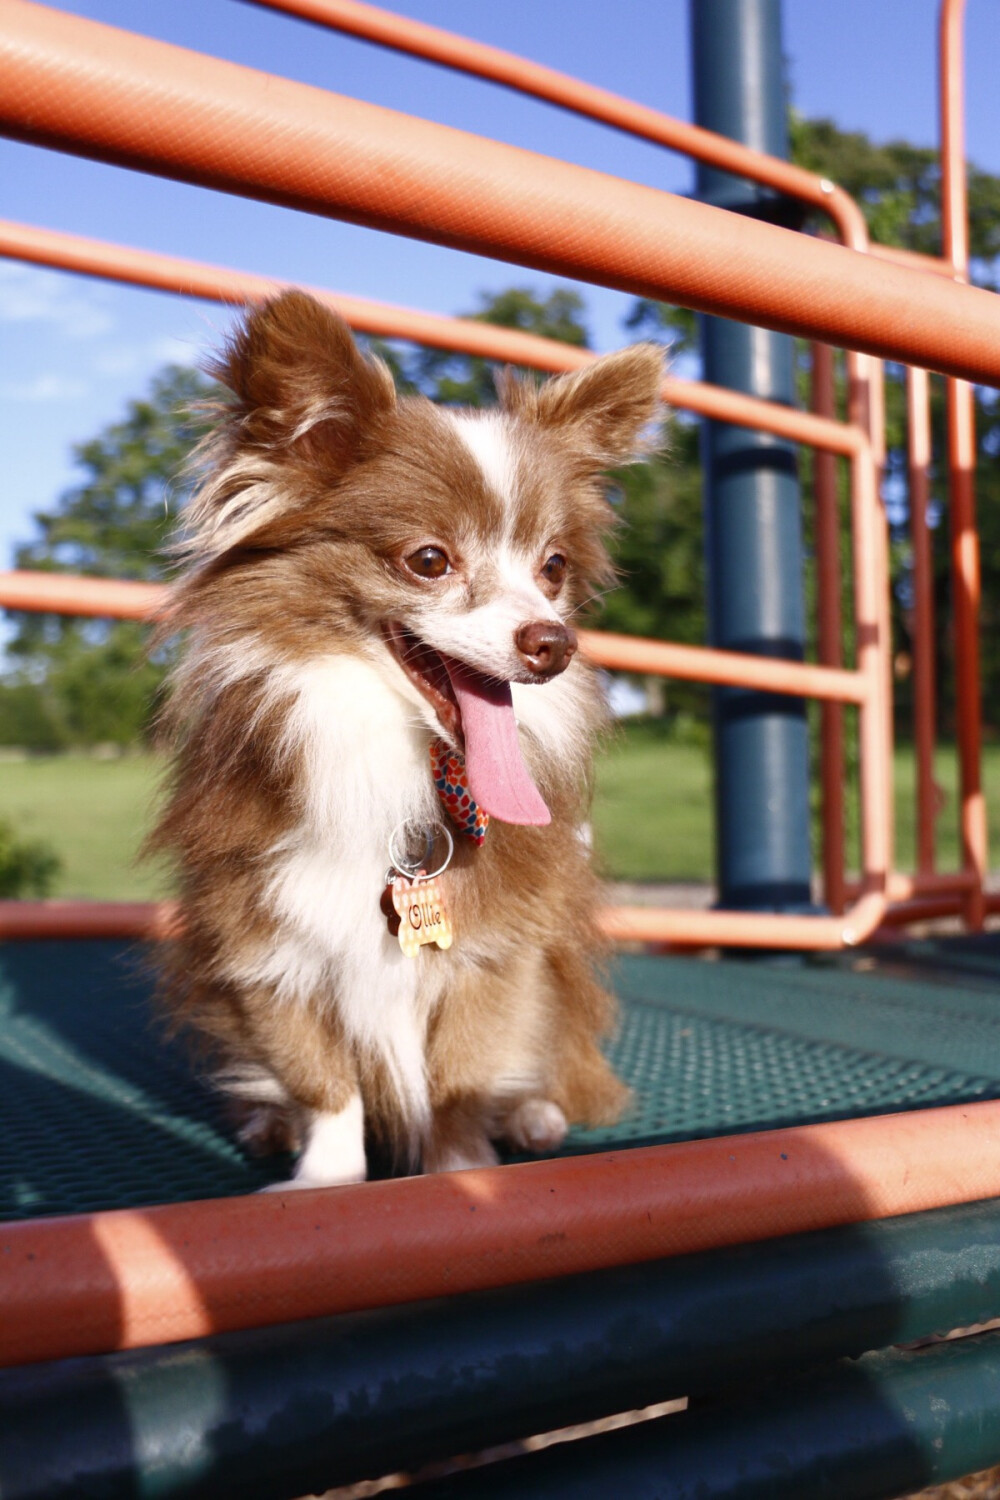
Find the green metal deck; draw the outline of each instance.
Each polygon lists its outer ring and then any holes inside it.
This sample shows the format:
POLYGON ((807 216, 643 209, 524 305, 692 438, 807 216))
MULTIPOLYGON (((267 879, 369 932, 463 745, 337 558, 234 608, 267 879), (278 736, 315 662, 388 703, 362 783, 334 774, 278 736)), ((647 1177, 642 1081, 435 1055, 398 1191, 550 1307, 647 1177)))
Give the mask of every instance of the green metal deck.
MULTIPOLYGON (((614 982, 622 1003, 621 1030, 609 1049, 613 1063, 634 1089, 634 1108, 614 1130, 574 1133, 565 1149, 575 1151, 697 1137, 1000 1097, 1000 939, 992 938, 894 947, 887 955, 783 962, 623 957, 615 965, 614 982)), ((220 1102, 196 1077, 185 1045, 167 1039, 153 1011, 151 955, 136 947, 107 941, 8 944, 0 954, 0 1218, 16 1218, 245 1193, 288 1174, 289 1162, 256 1163, 243 1154, 227 1131, 220 1102)))

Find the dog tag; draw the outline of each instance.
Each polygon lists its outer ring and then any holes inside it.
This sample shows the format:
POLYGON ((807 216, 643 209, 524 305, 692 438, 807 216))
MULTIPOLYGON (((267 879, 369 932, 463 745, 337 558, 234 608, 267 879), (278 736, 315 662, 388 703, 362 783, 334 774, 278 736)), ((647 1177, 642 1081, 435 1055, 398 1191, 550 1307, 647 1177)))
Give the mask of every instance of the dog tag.
POLYGON ((392 904, 400 920, 398 938, 402 951, 409 957, 415 956, 421 946, 433 943, 440 949, 448 949, 452 944, 453 934, 441 884, 437 877, 427 878, 418 873, 415 879, 397 875, 392 882, 392 904))

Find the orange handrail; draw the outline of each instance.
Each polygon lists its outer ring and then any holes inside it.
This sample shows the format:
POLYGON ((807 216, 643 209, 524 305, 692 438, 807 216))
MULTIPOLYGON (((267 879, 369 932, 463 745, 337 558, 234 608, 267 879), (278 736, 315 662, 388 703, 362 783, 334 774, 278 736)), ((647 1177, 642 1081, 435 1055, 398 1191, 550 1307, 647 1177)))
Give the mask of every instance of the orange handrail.
POLYGON ((493 82, 737 175, 751 179, 823 211, 833 219, 845 244, 857 249, 869 248, 865 218, 852 198, 829 179, 725 137, 523 57, 357 0, 250 0, 261 7, 274 10, 493 82))
POLYGON ((1000 310, 991 294, 749 220, 741 220, 739 274, 733 274, 732 216, 718 209, 68 15, 24 0, 6 0, 0 32, 0 130, 21 139, 487 254, 714 312, 1000 386, 1000 310))
MULTIPOLYGON (((860 674, 856 672, 584 629, 579 634, 582 648, 592 663, 614 669, 733 685, 744 685, 797 696, 804 695, 862 705, 868 692, 860 674)), ((142 620, 160 616, 167 597, 167 585, 95 578, 68 574, 11 570, 0 572, 0 608, 142 620)))
POLYGON ((5 1315, 0 1323, 0 1364, 16 1364, 180 1341, 212 1334, 629 1264, 973 1201, 1000 1193, 1000 1102, 983 1103, 424 1177, 0 1225, 5 1315))
MULTIPOLYGON (((293 284, 287 281, 0 219, 0 255, 33 263, 189 296, 241 305, 260 301, 293 284)), ((339 312, 355 331, 521 365, 552 373, 576 370, 597 358, 596 353, 550 339, 472 319, 438 315, 314 287, 306 289, 339 312)), ((666 376, 661 387, 662 400, 671 406, 765 431, 848 457, 864 442, 859 433, 845 424, 699 381, 666 376)))

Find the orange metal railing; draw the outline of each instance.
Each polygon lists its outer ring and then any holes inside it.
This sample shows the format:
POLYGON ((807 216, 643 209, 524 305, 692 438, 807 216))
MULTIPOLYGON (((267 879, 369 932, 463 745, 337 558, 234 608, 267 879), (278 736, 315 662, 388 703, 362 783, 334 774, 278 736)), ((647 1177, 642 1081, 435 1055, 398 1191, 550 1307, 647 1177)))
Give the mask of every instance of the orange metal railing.
POLYGON ((4 1225, 0 1366, 188 1340, 223 1332, 600 1269, 974 1201, 1000 1193, 1000 1102, 989 1102, 609 1153, 311 1191, 294 1191, 90 1214, 4 1225))
POLYGON ((749 220, 740 222, 740 276, 732 276, 733 216, 719 209, 118 30, 23 0, 6 0, 0 31, 0 131, 19 139, 481 253, 726 315, 1000 386, 1000 306, 991 294, 749 220))

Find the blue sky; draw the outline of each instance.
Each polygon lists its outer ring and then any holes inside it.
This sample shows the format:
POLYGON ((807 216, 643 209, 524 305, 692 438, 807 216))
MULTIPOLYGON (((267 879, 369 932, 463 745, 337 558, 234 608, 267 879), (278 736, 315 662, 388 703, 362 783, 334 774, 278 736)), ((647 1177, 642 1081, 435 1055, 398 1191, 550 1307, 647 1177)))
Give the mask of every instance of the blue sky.
MULTIPOLYGON (((6 217, 446 313, 475 310, 479 294, 516 283, 544 290, 551 280, 495 262, 0 140, 1 212, 6 217)), ((228 315, 216 306, 0 262, 0 436, 6 479, 0 491, 0 566, 15 542, 31 536, 31 513, 49 507, 74 477, 71 446, 117 418, 165 361, 194 362, 224 331, 228 315)), ((66 0, 61 9, 669 190, 689 191, 693 169, 682 159, 530 100, 234 0, 66 0)), ((806 115, 830 115, 842 126, 930 145, 936 141, 936 0, 784 0, 784 32, 793 101, 806 115)), ((690 119, 687 0, 630 0, 612 6, 585 0, 510 0, 489 7, 450 0, 400 0, 399 11, 529 56, 678 116, 690 119)), ((967 32, 969 158, 1000 173, 1000 100, 995 81, 1000 22, 991 0, 969 0, 967 32)), ((604 350, 627 340, 620 323, 630 301, 620 294, 584 287, 594 345, 604 350)))

